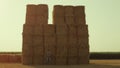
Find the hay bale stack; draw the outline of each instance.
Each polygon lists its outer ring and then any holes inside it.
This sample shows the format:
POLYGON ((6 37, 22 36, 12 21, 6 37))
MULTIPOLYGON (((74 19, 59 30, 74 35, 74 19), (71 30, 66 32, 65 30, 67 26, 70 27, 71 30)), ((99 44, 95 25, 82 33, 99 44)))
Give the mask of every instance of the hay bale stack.
POLYGON ((85 16, 85 10, 84 6, 71 6, 55 5, 53 11, 53 24, 48 24, 48 6, 44 4, 41 4, 37 5, 27 5, 26 22, 23 27, 23 44, 22 57, 23 59, 22 63, 25 64, 30 65, 28 64, 35 65, 41 65, 45 64, 50 65, 67 65, 84 64, 88 64, 89 62, 89 44, 88 25, 86 25, 85 16))

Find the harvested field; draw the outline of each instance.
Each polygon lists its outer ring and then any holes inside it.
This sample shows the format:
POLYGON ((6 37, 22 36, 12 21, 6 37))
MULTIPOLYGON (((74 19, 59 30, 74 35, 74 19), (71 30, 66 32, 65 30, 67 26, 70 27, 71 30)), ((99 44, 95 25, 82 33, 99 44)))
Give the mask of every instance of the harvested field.
POLYGON ((120 68, 120 60, 90 60, 90 64, 86 65, 45 65, 35 66, 23 65, 19 63, 8 63, 10 64, 6 63, 0 63, 0 68, 120 68))

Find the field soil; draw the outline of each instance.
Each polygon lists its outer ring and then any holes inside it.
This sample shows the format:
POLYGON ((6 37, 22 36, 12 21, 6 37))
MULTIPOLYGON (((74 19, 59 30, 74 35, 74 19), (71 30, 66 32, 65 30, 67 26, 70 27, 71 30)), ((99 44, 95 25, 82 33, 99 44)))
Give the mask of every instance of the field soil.
POLYGON ((90 64, 86 65, 45 65, 33 66, 27 65, 23 65, 20 63, 0 63, 0 68, 120 68, 120 59, 118 60, 90 60, 90 64))

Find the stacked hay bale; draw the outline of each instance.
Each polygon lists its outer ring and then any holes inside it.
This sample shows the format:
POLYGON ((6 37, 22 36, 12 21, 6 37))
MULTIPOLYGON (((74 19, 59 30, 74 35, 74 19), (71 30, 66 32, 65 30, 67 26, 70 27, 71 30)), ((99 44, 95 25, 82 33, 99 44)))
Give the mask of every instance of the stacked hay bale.
POLYGON ((23 59, 22 60, 23 64, 36 64, 34 65, 39 64, 43 64, 44 52, 44 39, 43 35, 44 37, 43 31, 44 33, 43 29, 44 25, 47 25, 48 21, 47 23, 48 19, 48 6, 43 4, 39 4, 41 5, 27 5, 26 21, 25 25, 24 23, 23 32, 23 47, 22 51, 23 57, 22 55, 23 59))
POLYGON ((23 27, 23 48, 22 50, 23 64, 32 64, 36 65, 47 64, 66 65, 66 64, 70 65, 77 64, 88 64, 89 62, 89 52, 88 27, 86 24, 85 19, 85 15, 84 6, 68 6, 56 5, 54 6, 53 15, 53 24, 48 24, 48 6, 46 5, 41 4, 39 5, 27 5, 27 9, 26 22, 23 27))
POLYGON ((44 50, 45 48, 44 53, 44 64, 55 64, 55 55, 56 47, 56 43, 55 30, 55 26, 51 24, 47 24, 49 25, 44 25, 43 30, 44 28, 44 33, 43 31, 44 35, 44 50))
POLYGON ((65 23, 65 19, 64 6, 60 5, 56 5, 54 6, 53 15, 53 24, 55 24, 56 32, 56 64, 67 64, 67 50, 68 52, 67 48, 68 50, 67 46, 67 42, 68 38, 67 37, 68 33, 68 29, 66 24, 65 23))
POLYGON ((56 36, 57 40, 56 51, 56 64, 88 64, 89 62, 89 49, 88 32, 88 28, 86 24, 85 17, 85 11, 84 6, 68 6, 56 5, 54 6, 53 17, 53 23, 55 24, 56 28, 56 36))
POLYGON ((77 39, 77 31, 76 26, 77 26, 74 21, 74 6, 64 6, 65 14, 65 22, 68 27, 68 64, 77 64, 78 58, 78 52, 77 39))
POLYGON ((36 5, 27 5, 27 11, 26 18, 26 22, 23 26, 23 42, 22 55, 22 60, 23 64, 32 64, 33 62, 33 58, 34 54, 33 51, 34 53, 33 46, 34 48, 33 43, 33 39, 34 29, 33 31, 34 27, 33 24, 34 24, 36 20, 35 21, 36 17, 35 18, 36 14, 36 5))
POLYGON ((89 62, 89 40, 88 29, 88 25, 86 24, 85 15, 85 10, 84 6, 77 6, 75 7, 74 8, 74 16, 75 22, 77 25, 77 31, 78 45, 79 50, 78 53, 79 53, 78 58, 79 56, 78 60, 78 64, 88 64, 89 62))

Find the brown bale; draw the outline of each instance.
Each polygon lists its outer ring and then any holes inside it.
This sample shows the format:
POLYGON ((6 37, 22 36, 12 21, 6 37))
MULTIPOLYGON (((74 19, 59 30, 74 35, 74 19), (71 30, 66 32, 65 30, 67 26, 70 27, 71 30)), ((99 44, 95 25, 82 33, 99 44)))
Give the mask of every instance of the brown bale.
POLYGON ((23 27, 23 35, 33 35, 33 26, 32 25, 28 25, 24 24, 23 27))
POLYGON ((44 36, 44 46, 48 46, 49 47, 57 45, 56 44, 56 37, 54 36, 44 36))
POLYGON ((78 64, 89 64, 89 56, 79 56, 78 60, 78 64))
POLYGON ((43 65, 43 56, 34 56, 33 60, 33 64, 36 65, 43 65))
POLYGON ((43 16, 47 18, 48 18, 48 5, 44 4, 40 4, 38 6, 37 4, 37 9, 36 13, 37 11, 37 16, 43 16))
POLYGON ((31 46, 23 46, 22 49, 22 56, 33 56, 33 47, 31 46))
POLYGON ((33 45, 36 46, 43 46, 44 42, 43 44, 43 36, 39 36, 35 35, 37 36, 33 36, 33 45))
POLYGON ((89 56, 89 48, 79 48, 79 56, 89 56))
POLYGON ((44 56, 55 56, 56 50, 55 52, 56 48, 53 46, 51 47, 45 47, 44 56))
POLYGON ((67 36, 68 34, 68 29, 67 25, 56 25, 56 34, 57 36, 62 35, 63 35, 67 36))
POLYGON ((66 65, 67 63, 67 57, 61 57, 57 56, 56 59, 56 65, 66 65))
POLYGON ((57 38, 56 42, 57 46, 67 46, 68 44, 68 37, 64 36, 65 35, 61 36, 57 35, 56 40, 57 38))
POLYGON ((80 26, 77 26, 77 35, 80 37, 88 37, 89 36, 88 33, 88 25, 84 25, 80 26))
POLYGON ((27 10, 26 15, 27 16, 35 16, 36 15, 37 5, 32 4, 28 4, 27 7, 26 12, 27 10))
POLYGON ((44 64, 47 65, 55 65, 55 58, 57 57, 53 56, 44 56, 44 64))
POLYGON ((83 6, 75 6, 74 9, 74 16, 80 17, 78 16, 84 16, 85 14, 85 7, 83 6))
POLYGON ((78 57, 76 56, 72 57, 68 57, 68 65, 78 65, 78 57))
POLYGON ((22 64, 27 65, 32 65, 33 63, 33 56, 25 56, 23 57, 22 58, 22 64))
POLYGON ((78 48, 76 47, 71 47, 73 48, 69 48, 68 51, 68 55, 69 57, 78 56, 79 52, 78 54, 78 48))
POLYGON ((55 35, 55 25, 49 24, 47 25, 43 25, 44 32, 44 36, 48 36, 55 35))
POLYGON ((68 32, 69 36, 73 36, 73 37, 77 36, 77 26, 75 25, 68 25, 68 32))
POLYGON ((81 64, 89 64, 89 48, 81 48, 80 46, 79 51, 79 57, 78 55, 79 59, 78 63, 81 64))
POLYGON ((67 24, 65 22, 65 18, 63 17, 54 17, 53 20, 53 24, 58 25, 62 25, 67 24))
POLYGON ((29 35, 23 35, 23 42, 22 40, 23 44, 24 47, 24 45, 27 46, 31 46, 31 45, 33 42, 33 36, 29 35))
POLYGON ((68 47, 65 45, 60 45, 60 44, 56 46, 56 56, 61 56, 59 57, 63 56, 67 56, 68 54, 68 47))
POLYGON ((22 57, 21 55, 15 55, 16 59, 17 59, 16 63, 21 63, 22 57))
POLYGON ((83 17, 76 17, 74 18, 74 22, 76 25, 83 24, 83 25, 86 24, 86 20, 85 16, 81 16, 83 17))
POLYGON ((43 24, 46 25, 48 24, 48 18, 47 18, 43 16, 37 16, 36 19, 36 23, 34 24, 39 25, 43 24))
POLYGON ((34 36, 35 35, 43 36, 43 25, 34 25, 34 30, 33 28, 34 32, 34 36))
POLYGON ((9 58, 8 60, 9 56, 8 55, 2 54, 0 56, 0 63, 8 63, 9 62, 9 58))
POLYGON ((26 24, 28 24, 32 25, 36 23, 36 16, 26 16, 26 22, 25 20, 26 24))
POLYGON ((72 6, 64 6, 65 14, 65 16, 74 16, 74 7, 72 6))
POLYGON ((9 63, 18 63, 19 62, 20 64, 21 60, 20 56, 14 55, 10 54, 12 55, 9 55, 9 63))
POLYGON ((53 11, 53 17, 63 17, 64 15, 64 6, 60 5, 55 5, 53 11))
POLYGON ((33 53, 34 51, 34 56, 43 56, 44 54, 44 46, 42 45, 37 45, 39 46, 34 46, 34 50, 33 53))
POLYGON ((79 38, 78 41, 78 46, 81 48, 89 48, 89 42, 87 38, 79 38))
POLYGON ((72 16, 68 16, 66 17, 65 18, 65 23, 69 25, 71 24, 74 25, 75 24, 76 25, 74 21, 74 17, 72 16))
POLYGON ((68 39, 68 46, 72 46, 77 47, 77 40, 78 42, 77 36, 69 36, 68 39))

